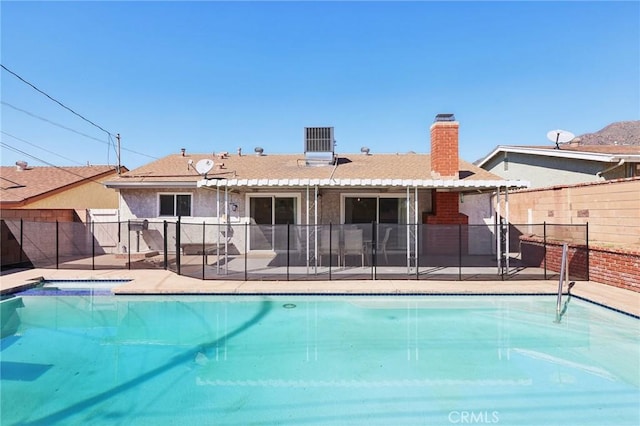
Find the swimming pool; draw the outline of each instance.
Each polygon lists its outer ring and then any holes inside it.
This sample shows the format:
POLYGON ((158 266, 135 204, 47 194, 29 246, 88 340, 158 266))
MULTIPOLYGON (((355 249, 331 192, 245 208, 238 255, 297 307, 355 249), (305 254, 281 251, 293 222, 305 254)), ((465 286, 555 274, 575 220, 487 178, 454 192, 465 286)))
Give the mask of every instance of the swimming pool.
POLYGON ((271 424, 546 424, 639 424, 640 387, 639 320, 572 297, 560 322, 555 322, 555 296, 308 296, 106 296, 89 293, 66 296, 25 295, 3 301, 1 424, 210 424, 221 425, 271 424))

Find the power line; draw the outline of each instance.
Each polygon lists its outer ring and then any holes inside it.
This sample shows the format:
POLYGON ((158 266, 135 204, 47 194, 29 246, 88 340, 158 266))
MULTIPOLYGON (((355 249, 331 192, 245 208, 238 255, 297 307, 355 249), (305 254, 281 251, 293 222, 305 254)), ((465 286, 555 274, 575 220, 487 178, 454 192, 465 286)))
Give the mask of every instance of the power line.
POLYGON ((21 154, 31 158, 42 163, 60 170, 89 181, 98 184, 102 186, 105 184, 92 178, 84 176, 80 174, 74 172, 63 167, 57 166, 42 159, 38 157, 31 155, 26 152, 11 146, 1 141, 0 140, 0 145, 10 150, 21 154))
POLYGON ((77 134, 85 137, 92 140, 105 144, 110 144, 105 141, 76 130, 63 125, 52 121, 46 118, 42 117, 30 112, 13 105, 5 101, 0 101, 0 103, 22 113, 23 113, 32 117, 48 123, 63 129, 77 134))
POLYGON ((37 87, 33 84, 29 82, 16 73, 12 71, 2 64, 0 65, 3 69, 13 75, 21 81, 34 89, 62 107, 66 109, 75 115, 99 129, 108 134, 114 136, 113 134, 97 124, 83 116, 46 93, 37 87))
MULTIPOLYGON (((3 100, 0 103, 22 113, 45 122, 63 129, 74 133, 87 138, 101 143, 110 146, 115 145, 111 138, 111 134, 109 134, 109 142, 96 138, 92 136, 63 125, 50 120, 18 107, 7 102, 3 100)), ((133 150, 121 146, 121 150, 147 157, 153 159, 157 159, 159 158, 150 155, 133 150)))
POLYGON ((35 147, 64 159, 72 162, 76 164, 83 165, 83 164, 72 159, 63 156, 55 152, 47 150, 47 149, 30 142, 23 139, 17 137, 3 130, 0 130, 0 133, 5 134, 5 135, 24 143, 28 144, 35 147))

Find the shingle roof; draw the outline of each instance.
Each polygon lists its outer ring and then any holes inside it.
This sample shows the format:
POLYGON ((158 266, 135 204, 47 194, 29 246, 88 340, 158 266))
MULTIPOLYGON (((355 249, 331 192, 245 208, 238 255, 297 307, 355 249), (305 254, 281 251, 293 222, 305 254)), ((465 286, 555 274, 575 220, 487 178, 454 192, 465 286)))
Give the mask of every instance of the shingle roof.
MULTIPOLYGON (((404 179, 421 180, 432 179, 429 154, 376 154, 372 155, 354 154, 339 154, 337 166, 305 166, 304 155, 279 154, 258 156, 256 155, 232 156, 222 159, 214 158, 216 166, 207 174, 207 178, 236 179, 338 179, 404 179), (224 163, 224 168, 220 168, 220 163, 224 163)), ((184 156, 177 154, 162 158, 110 180, 109 184, 145 183, 196 182, 202 179, 193 166, 201 159, 212 158, 211 154, 193 154, 184 156), (188 165, 191 159, 193 165, 188 165)), ((479 180, 501 180, 501 178, 461 159, 460 164, 460 179, 468 181, 479 180)))
POLYGON ((21 203, 35 197, 45 196, 49 194, 86 181, 94 180, 115 172, 114 166, 99 165, 95 166, 71 167, 29 167, 24 170, 19 170, 14 166, 0 166, 0 202, 4 204, 21 203))

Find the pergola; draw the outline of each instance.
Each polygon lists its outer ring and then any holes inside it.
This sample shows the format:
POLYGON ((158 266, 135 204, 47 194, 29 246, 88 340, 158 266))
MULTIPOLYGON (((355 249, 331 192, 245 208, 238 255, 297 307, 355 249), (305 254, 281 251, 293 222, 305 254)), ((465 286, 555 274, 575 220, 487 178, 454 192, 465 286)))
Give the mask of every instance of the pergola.
MULTIPOLYGON (((420 222, 418 204, 418 189, 429 189, 446 192, 470 193, 475 194, 488 192, 497 194, 497 211, 501 211, 501 198, 504 193, 505 213, 505 223, 507 235, 506 250, 509 251, 508 225, 509 221, 508 195, 510 189, 528 188, 530 182, 519 180, 426 179, 338 179, 334 178, 320 179, 269 179, 205 178, 197 181, 197 187, 216 191, 216 205, 218 218, 222 212, 228 218, 230 213, 229 190, 237 188, 269 188, 296 189, 306 191, 306 223, 310 225, 318 225, 318 206, 319 191, 324 188, 378 189, 387 188, 403 189, 406 194, 406 205, 407 247, 407 267, 409 272, 412 263, 413 257, 418 251, 418 241, 414 227, 420 222), (220 196, 224 189, 224 199, 220 196)), ((309 247, 318 247, 318 236, 307 227, 306 237, 307 257, 307 267, 312 266, 313 257, 309 247)), ((502 267, 499 247, 496 248, 498 268, 502 267)), ((505 267, 509 268, 507 255, 505 267)), ((225 254, 226 250, 227 239, 225 239, 225 254)), ((317 258, 314 264, 317 268, 317 258)))

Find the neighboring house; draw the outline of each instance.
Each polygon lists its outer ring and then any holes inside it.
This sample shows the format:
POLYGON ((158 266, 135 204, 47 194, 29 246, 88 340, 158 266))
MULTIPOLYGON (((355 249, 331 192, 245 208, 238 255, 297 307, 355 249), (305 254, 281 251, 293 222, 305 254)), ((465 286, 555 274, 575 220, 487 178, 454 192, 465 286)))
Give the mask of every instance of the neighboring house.
POLYGON ((531 183, 531 188, 537 188, 558 185, 593 182, 640 176, 640 145, 594 145, 564 144, 558 150, 554 147, 498 146, 488 155, 475 164, 480 167, 505 179, 526 176, 531 183))
MULTIPOLYGON (((22 240, 20 220, 31 222, 82 222, 86 220, 87 211, 91 209, 110 209, 117 212, 118 204, 118 195, 115 191, 104 186, 103 182, 117 175, 115 167, 106 165, 75 167, 31 167, 20 161, 15 167, 1 166, 0 171, 0 203, 2 223, 1 236, 2 247, 1 262, 2 266, 20 264, 40 250, 32 244, 27 248, 19 246, 22 240)), ((29 234, 22 243, 37 241, 45 232, 36 227, 29 226, 29 234)))
POLYGON ((566 143, 556 144, 552 142, 545 146, 522 146, 500 145, 485 157, 475 162, 476 165, 506 179, 524 176, 531 182, 531 188, 535 188, 603 181, 640 176, 640 121, 624 121, 611 124, 597 132, 581 135, 566 143))
MULTIPOLYGON (((570 243, 572 249, 579 250, 586 245, 589 249, 588 262, 583 266, 580 260, 572 268, 586 270, 591 280, 637 290, 640 286, 638 251, 640 240, 640 121, 614 123, 598 132, 580 136, 567 143, 543 147, 499 146, 475 164, 508 180, 511 176, 526 176, 531 182, 531 188, 509 193, 510 208, 498 205, 496 209, 498 216, 509 217, 509 221, 520 228, 513 235, 522 235, 519 243, 521 252, 532 253, 525 245, 542 247, 543 242, 555 241, 556 249, 546 246, 545 253, 554 253, 551 258, 559 258, 559 241, 570 243), (566 226, 560 234, 546 232, 543 237, 539 224, 566 226)), ((524 253, 522 258, 534 264, 524 253)))
MULTIPOLYGON (((189 154, 183 149, 180 154, 171 155, 109 180, 105 185, 120 191, 120 219, 176 220, 179 216, 184 223, 258 224, 262 227, 252 227, 248 242, 243 241, 239 231, 235 233, 236 246, 256 250, 277 249, 277 242, 269 229, 281 224, 383 224, 398 225, 415 223, 450 224, 485 223, 484 219, 493 217, 490 206, 465 201, 463 194, 491 193, 509 188, 526 188, 529 183, 518 180, 506 180, 458 158, 458 124, 452 114, 439 114, 431 127, 431 154, 386 154, 370 153, 365 147, 360 154, 339 154, 334 152, 333 128, 305 128, 306 138, 300 154, 278 155, 265 154, 262 148, 256 148, 256 154, 189 154), (482 213, 474 212, 478 208, 484 209, 482 213)), ((406 235, 396 235, 397 241, 406 240, 406 235)))
POLYGON ((0 171, 0 209, 5 210, 29 210, 30 212, 14 212, 11 217, 36 217, 36 210, 50 210, 71 209, 75 210, 81 220, 85 219, 85 210, 90 209, 118 209, 118 194, 113 190, 105 187, 102 183, 117 176, 116 167, 104 165, 72 167, 35 167, 29 166, 24 162, 17 162, 15 167, 1 166, 0 171))

